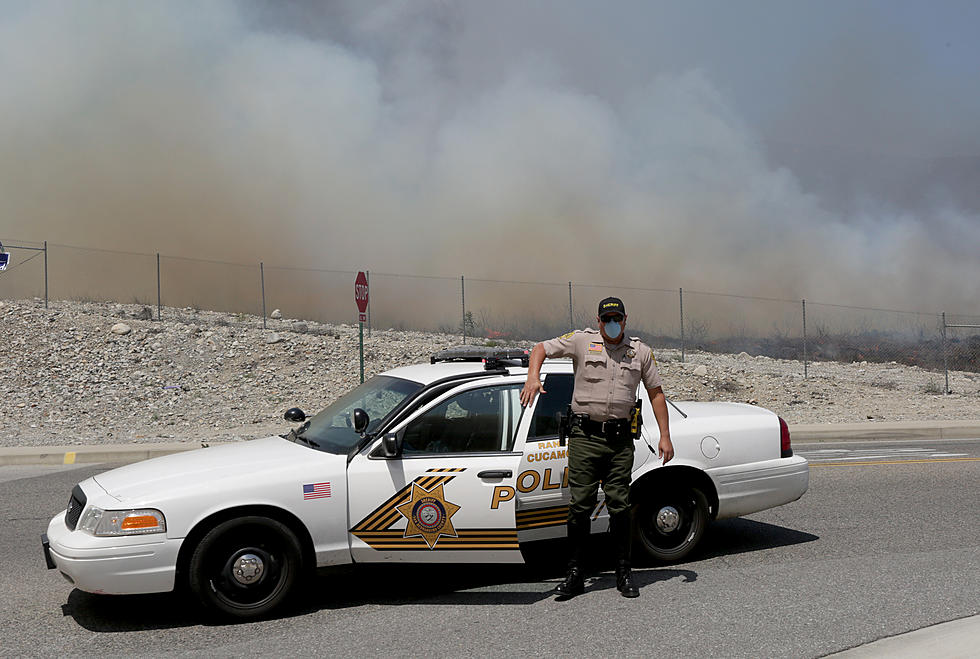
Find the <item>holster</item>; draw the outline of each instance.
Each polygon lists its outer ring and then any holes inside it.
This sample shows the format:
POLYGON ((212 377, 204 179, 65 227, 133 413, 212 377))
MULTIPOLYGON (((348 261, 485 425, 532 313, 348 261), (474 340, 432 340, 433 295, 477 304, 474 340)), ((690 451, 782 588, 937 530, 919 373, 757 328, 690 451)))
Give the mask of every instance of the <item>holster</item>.
POLYGON ((565 446, 570 436, 572 416, 571 411, 571 405, 569 405, 565 413, 556 412, 556 416, 558 424, 559 446, 565 446))
POLYGON ((640 398, 637 399, 630 411, 630 425, 631 435, 634 440, 638 440, 641 436, 642 423, 642 402, 640 398))

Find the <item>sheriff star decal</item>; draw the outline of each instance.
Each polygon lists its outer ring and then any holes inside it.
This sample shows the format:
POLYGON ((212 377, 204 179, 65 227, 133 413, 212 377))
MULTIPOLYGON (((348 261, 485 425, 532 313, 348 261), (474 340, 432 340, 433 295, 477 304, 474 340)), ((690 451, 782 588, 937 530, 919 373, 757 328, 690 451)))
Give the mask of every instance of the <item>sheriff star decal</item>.
POLYGON ((440 484, 428 491, 413 481, 411 491, 411 498, 408 502, 397 507, 398 512, 407 519, 407 524, 404 534, 405 538, 421 536, 430 549, 434 547, 441 536, 458 537, 452 522, 452 517, 461 507, 445 500, 444 485, 440 484))

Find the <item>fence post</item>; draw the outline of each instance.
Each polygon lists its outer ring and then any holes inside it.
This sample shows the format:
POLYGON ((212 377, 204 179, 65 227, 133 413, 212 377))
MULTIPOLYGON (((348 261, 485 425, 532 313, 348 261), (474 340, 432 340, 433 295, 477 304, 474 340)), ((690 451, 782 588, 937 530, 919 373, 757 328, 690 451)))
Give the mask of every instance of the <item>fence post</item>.
POLYGON ((44 244, 44 269, 45 291, 45 308, 48 309, 48 269, 47 246, 47 242, 45 239, 44 244))
POLYGON ((263 322, 263 329, 266 330, 266 302, 265 298, 264 275, 264 263, 260 261, 260 272, 261 290, 262 300, 263 322))
POLYGON ((462 328, 462 343, 465 344, 466 342, 466 320, 465 297, 465 280, 463 275, 461 275, 461 293, 462 315, 461 330, 462 328))
POLYGON ((568 282, 569 300, 569 331, 574 331, 573 318, 573 310, 572 287, 572 283, 571 281, 568 282))
MULTIPOLYGON (((367 319, 368 337, 371 337, 371 307, 370 296, 369 296, 367 308, 367 319)), ((369 291, 370 285, 370 272, 368 269, 366 272, 366 279, 369 291)))
POLYGON ((805 299, 802 299, 802 311, 803 333, 803 350, 804 372, 804 378, 807 379, 808 375, 807 346, 806 341, 807 337, 806 330, 806 316, 805 299))
POLYGON ((160 254, 156 252, 157 278, 158 300, 158 321, 162 320, 162 313, 161 290, 160 260, 160 254))
POLYGON ((685 359, 684 325, 683 296, 683 289, 679 287, 680 315, 680 329, 681 351, 681 362, 684 363, 685 359))
POLYGON ((945 395, 950 393, 949 382, 947 351, 947 326, 945 312, 942 312, 941 316, 942 322, 942 333, 943 355, 945 379, 944 396, 945 395))

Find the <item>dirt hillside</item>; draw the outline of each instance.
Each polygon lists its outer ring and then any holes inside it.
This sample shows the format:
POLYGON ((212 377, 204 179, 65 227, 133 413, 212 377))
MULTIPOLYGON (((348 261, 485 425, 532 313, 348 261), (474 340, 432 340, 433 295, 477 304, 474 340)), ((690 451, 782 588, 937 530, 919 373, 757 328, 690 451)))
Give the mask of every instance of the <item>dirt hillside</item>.
MULTIPOLYGON (((0 301, 0 397, 0 446, 170 441, 201 441, 255 437, 284 432, 283 410, 298 405, 310 414, 358 383, 358 326, 333 325, 288 318, 270 319, 264 331, 261 317, 198 310, 163 308, 163 321, 155 321, 156 310, 139 305, 85 302, 52 302, 46 310, 41 300, 0 301)), ((951 395, 943 395, 943 374, 895 364, 817 362, 809 365, 809 378, 803 378, 803 363, 760 356, 688 353, 683 364, 677 350, 659 350, 654 346, 668 396, 675 400, 717 400, 753 403, 771 409, 792 423, 968 419, 980 417, 980 374, 950 373, 951 395)), ((399 365, 426 361, 433 352, 460 343, 460 335, 374 329, 365 339, 365 376, 399 365)))

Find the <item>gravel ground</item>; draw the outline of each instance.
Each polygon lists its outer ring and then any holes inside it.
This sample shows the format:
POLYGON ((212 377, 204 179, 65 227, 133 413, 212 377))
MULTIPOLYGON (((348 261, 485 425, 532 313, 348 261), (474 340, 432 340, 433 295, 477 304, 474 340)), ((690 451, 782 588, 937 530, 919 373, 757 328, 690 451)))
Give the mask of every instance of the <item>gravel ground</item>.
MULTIPOLYGON (((0 340, 1 446, 226 440, 259 437, 283 431, 282 412, 293 405, 312 413, 358 383, 358 326, 332 325, 294 319, 270 319, 264 331, 261 317, 200 310, 164 308, 163 322, 151 320, 156 311, 142 305, 87 302, 51 302, 46 310, 41 300, 0 301, 0 340)), ((974 419, 980 417, 980 373, 950 372, 951 395, 943 395, 944 374, 896 364, 818 362, 809 366, 809 377, 804 380, 802 363, 759 356, 689 352, 682 364, 679 351, 655 349, 668 396, 675 400, 745 401, 774 410, 790 423, 974 419)), ((402 364, 426 361, 431 353, 459 343, 459 335, 375 329, 365 340, 365 376, 402 364)))

